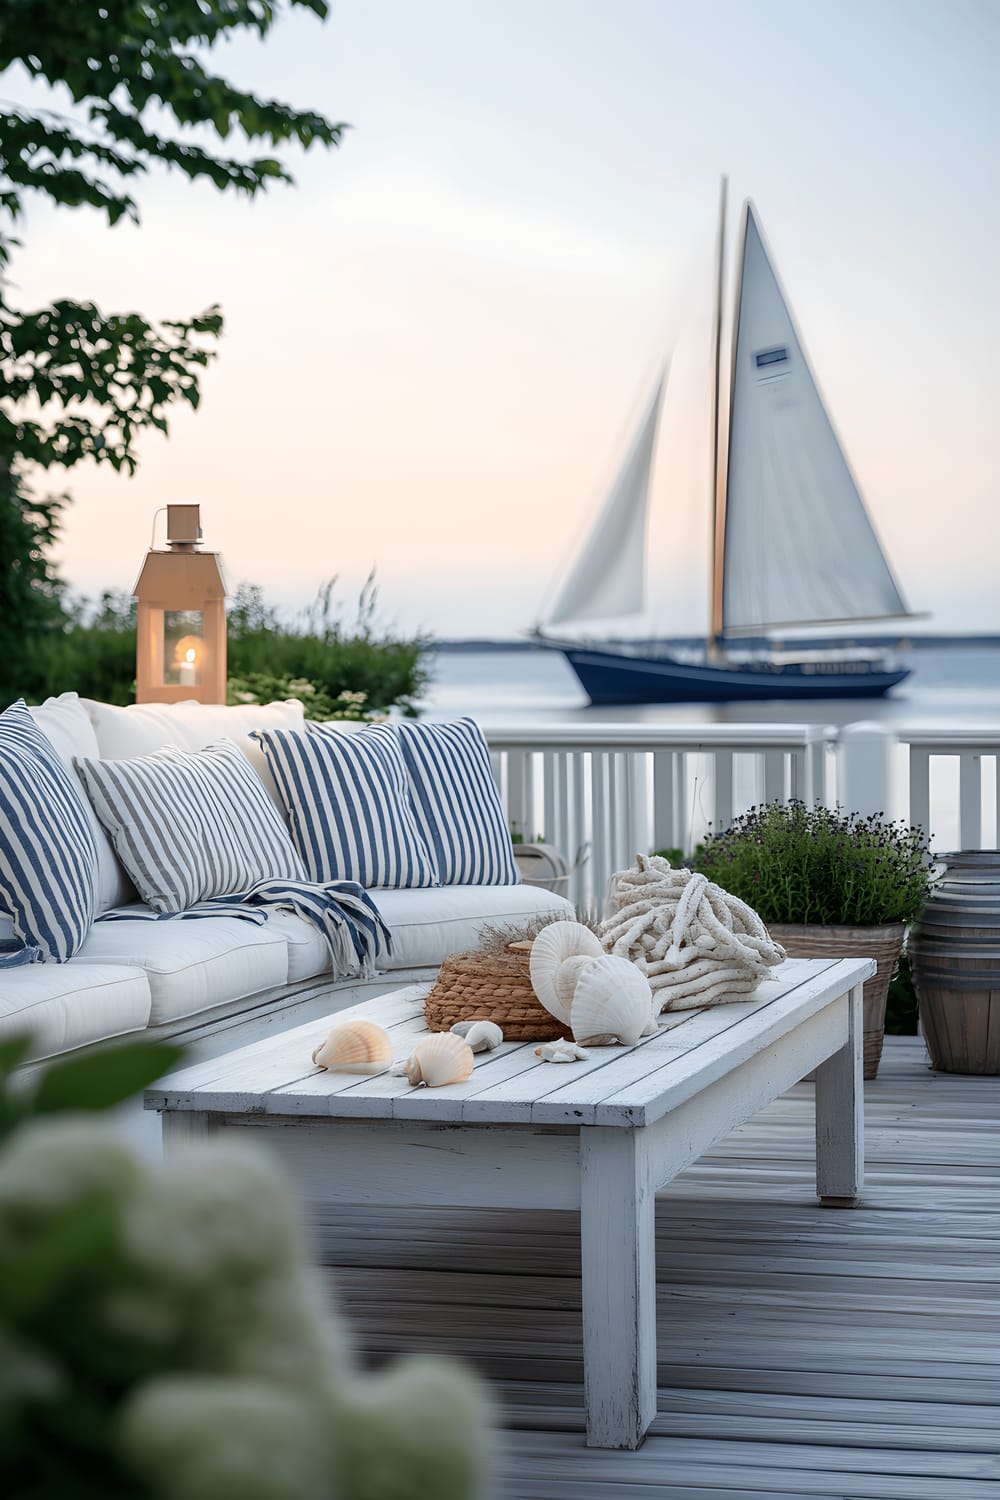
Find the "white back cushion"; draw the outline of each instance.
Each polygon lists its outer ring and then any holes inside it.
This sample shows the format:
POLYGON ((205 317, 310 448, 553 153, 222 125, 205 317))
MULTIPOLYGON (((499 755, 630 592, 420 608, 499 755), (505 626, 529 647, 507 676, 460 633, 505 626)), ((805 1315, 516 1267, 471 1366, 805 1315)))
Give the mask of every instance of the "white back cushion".
POLYGON ((285 811, 261 747, 248 737, 253 729, 282 729, 303 731, 305 722, 302 701, 293 699, 261 705, 207 705, 194 702, 116 706, 82 698, 96 736, 99 757, 103 759, 125 760, 144 756, 171 745, 183 750, 199 750, 224 737, 235 741, 260 778, 276 807, 285 815, 285 811))

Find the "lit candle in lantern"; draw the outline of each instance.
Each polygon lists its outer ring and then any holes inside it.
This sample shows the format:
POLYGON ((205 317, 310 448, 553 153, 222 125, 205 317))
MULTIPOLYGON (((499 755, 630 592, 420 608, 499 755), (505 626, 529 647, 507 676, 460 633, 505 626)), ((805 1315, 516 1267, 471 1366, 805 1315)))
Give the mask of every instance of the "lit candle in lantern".
POLYGON ((174 649, 174 658, 177 670, 177 681, 180 687, 197 687, 199 680, 203 649, 203 642, 197 635, 185 635, 177 643, 174 649))

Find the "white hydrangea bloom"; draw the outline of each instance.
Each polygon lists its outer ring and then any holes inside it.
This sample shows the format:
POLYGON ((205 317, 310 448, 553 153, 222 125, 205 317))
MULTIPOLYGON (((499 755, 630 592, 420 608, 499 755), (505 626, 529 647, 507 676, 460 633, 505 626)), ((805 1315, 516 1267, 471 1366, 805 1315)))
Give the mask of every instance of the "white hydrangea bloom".
POLYGON ((248 1147, 235 1144, 209 1143, 174 1155, 127 1214, 124 1233, 127 1248, 138 1264, 175 1282, 198 1284, 234 1277, 244 1281, 298 1266, 306 1259, 296 1207, 272 1163, 248 1147))
POLYGON ((338 1495, 345 1500, 432 1500, 472 1500, 484 1490, 490 1458, 486 1437, 492 1413, 482 1384, 456 1362, 430 1357, 405 1359, 379 1376, 356 1377, 337 1407, 334 1450, 338 1495))
POLYGON ((301 1392, 287 1393, 276 1385, 238 1377, 187 1376, 149 1380, 126 1404, 119 1421, 119 1444, 126 1461, 161 1500, 248 1500, 334 1500, 328 1430, 320 1411, 303 1400, 301 1392))
POLYGON ((108 1128, 86 1115, 63 1115, 40 1119, 15 1133, 0 1154, 0 1236, 16 1232, 19 1225, 36 1224, 97 1192, 125 1200, 141 1181, 143 1169, 136 1157, 119 1142, 108 1128))

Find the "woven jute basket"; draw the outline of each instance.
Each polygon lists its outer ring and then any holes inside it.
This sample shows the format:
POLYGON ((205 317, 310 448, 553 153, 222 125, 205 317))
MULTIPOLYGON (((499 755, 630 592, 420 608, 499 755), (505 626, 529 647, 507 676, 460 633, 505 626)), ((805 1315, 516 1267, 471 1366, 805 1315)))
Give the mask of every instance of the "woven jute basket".
POLYGON ((442 963, 437 980, 425 1002, 425 1018, 430 1031, 448 1031, 456 1022, 479 1019, 489 1020, 500 1026, 506 1040, 549 1040, 569 1035, 568 1030, 540 1004, 531 985, 529 969, 531 941, 514 941, 498 952, 473 951, 451 955, 442 963))
POLYGON ((783 947, 789 957, 820 958, 867 957, 876 959, 877 973, 863 986, 864 1032, 864 1079, 869 1080, 876 1077, 883 1046, 886 1003, 888 988, 899 961, 905 928, 902 923, 869 926, 790 924, 769 924, 768 930, 773 939, 783 947))

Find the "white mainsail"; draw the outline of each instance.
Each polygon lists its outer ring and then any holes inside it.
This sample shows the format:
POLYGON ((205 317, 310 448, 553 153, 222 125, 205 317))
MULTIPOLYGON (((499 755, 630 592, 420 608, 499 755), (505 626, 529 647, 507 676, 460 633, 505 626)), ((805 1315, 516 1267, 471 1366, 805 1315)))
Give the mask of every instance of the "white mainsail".
POLYGON ((651 465, 662 396, 668 374, 665 366, 625 460, 579 556, 547 617, 550 627, 568 621, 640 614, 645 604, 647 504, 651 465))
POLYGON ((748 202, 735 336, 725 508, 725 558, 722 619, 725 631, 749 631, 776 626, 898 617, 908 613, 813 379, 788 308, 767 255, 752 207, 748 202))

